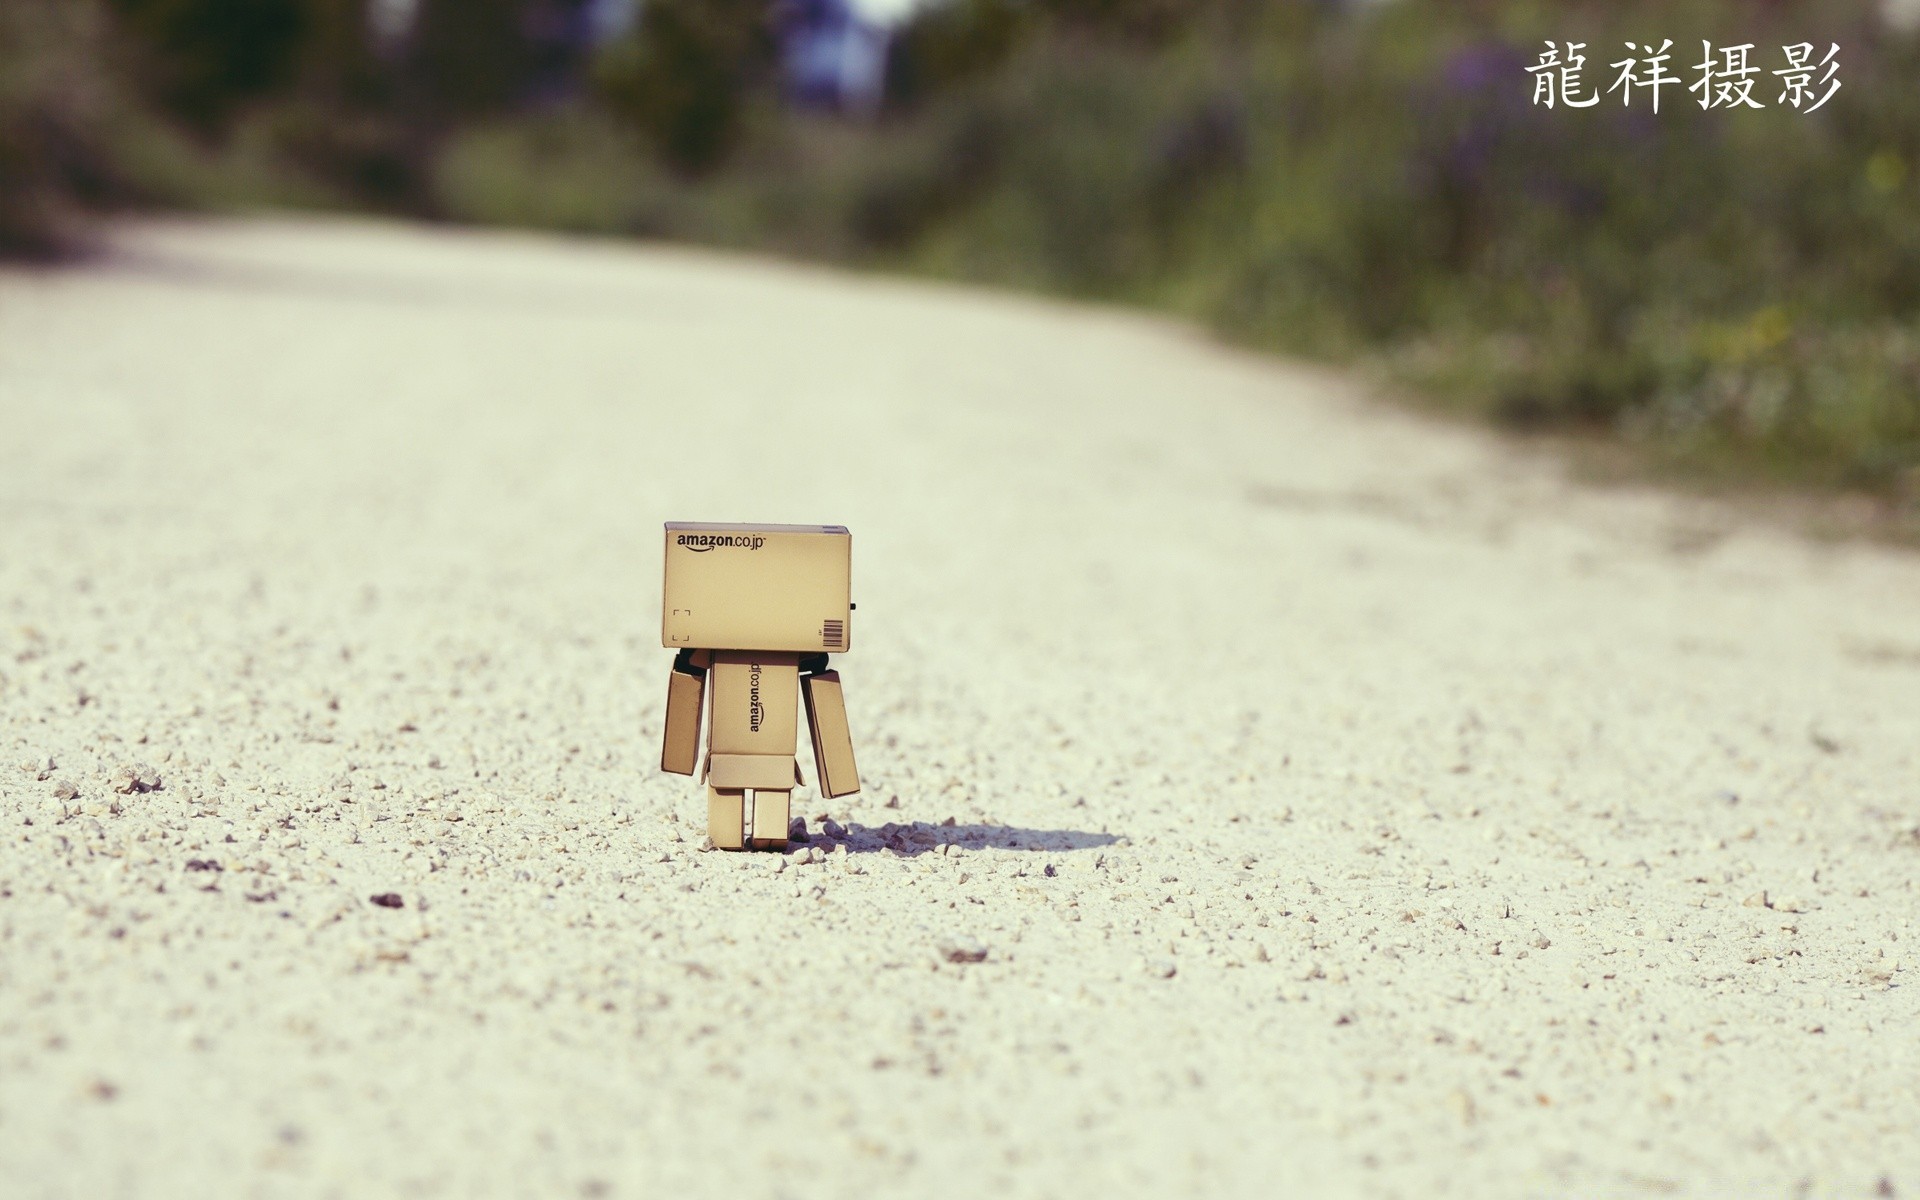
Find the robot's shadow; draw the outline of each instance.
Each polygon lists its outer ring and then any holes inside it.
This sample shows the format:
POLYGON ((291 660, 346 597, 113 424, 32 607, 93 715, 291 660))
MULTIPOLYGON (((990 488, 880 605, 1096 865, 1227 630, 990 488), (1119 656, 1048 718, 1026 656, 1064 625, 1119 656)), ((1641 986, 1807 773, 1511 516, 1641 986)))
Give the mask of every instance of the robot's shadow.
POLYGON ((949 824, 935 825, 917 822, 905 825, 890 823, 876 827, 850 823, 836 839, 815 830, 811 839, 815 844, 842 842, 849 853, 888 852, 908 858, 953 846, 968 850, 1003 850, 1068 852, 1092 849, 1116 844, 1122 835, 1071 830, 1023 828, 988 824, 949 824))

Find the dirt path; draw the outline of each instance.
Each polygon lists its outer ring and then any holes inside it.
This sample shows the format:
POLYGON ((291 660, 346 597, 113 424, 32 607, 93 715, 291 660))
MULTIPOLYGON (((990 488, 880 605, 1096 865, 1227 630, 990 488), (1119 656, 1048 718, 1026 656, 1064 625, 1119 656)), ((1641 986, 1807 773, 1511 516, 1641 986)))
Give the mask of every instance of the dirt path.
POLYGON ((1483 436, 1369 406, 1329 376, 1216 348, 1181 328, 1135 316, 671 251, 347 224, 289 222, 133 230, 118 255, 70 272, 0 272, 0 1170, 8 1196, 1277 1195, 1913 1195, 1920 1192, 1920 558, 1874 547, 1808 544, 1672 497, 1584 490, 1483 436), (867 792, 846 802, 795 801, 845 830, 785 857, 703 852, 704 806, 687 781, 655 770, 668 655, 657 644, 662 519, 833 521, 852 527, 859 628, 843 669, 867 792))

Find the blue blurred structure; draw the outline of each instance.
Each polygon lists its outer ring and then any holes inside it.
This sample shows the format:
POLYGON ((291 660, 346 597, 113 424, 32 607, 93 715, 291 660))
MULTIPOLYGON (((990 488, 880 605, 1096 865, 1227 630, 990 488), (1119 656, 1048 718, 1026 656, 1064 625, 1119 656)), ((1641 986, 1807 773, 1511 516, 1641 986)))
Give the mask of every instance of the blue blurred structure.
POLYGON ((625 36, 636 26, 639 18, 639 0, 586 0, 584 11, 589 39, 596 46, 625 36))
POLYGON ((883 95, 890 30, 857 11, 849 0, 789 0, 776 10, 784 78, 789 101, 797 106, 864 115, 876 110, 883 95))

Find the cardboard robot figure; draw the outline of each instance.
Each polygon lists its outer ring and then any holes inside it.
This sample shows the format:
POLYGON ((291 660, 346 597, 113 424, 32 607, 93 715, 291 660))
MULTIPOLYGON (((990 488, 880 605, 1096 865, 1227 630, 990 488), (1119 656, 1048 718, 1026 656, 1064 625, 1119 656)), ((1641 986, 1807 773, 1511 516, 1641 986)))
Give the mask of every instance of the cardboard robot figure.
POLYGON ((860 790, 838 673, 827 668, 829 654, 850 649, 850 533, 839 526, 667 523, 665 529, 662 642, 676 653, 669 684, 661 767, 669 773, 695 774, 704 709, 710 691, 706 759, 701 771, 707 787, 709 836, 719 849, 783 849, 788 845, 791 790, 802 781, 796 753, 798 696, 804 699, 821 795, 834 799, 860 790))

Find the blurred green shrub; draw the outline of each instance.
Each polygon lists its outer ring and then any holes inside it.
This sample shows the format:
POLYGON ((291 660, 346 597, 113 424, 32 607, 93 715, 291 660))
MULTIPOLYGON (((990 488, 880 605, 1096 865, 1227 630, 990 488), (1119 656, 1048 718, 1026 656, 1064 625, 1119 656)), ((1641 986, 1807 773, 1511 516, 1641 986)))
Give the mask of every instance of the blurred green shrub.
POLYGON ((1367 355, 1452 402, 1527 426, 1599 425, 1645 441, 1668 456, 1870 488, 1920 501, 1920 385, 1908 351, 1920 296, 1920 199, 1905 173, 1920 145, 1920 110, 1908 85, 1920 60, 1914 37, 1883 28, 1872 5, 1649 5, 1588 9, 1485 5, 1475 17, 1409 4, 1378 13, 1351 55, 1322 65, 1292 93, 1315 115, 1311 130, 1283 120, 1271 125, 1245 229, 1213 246, 1209 313, 1231 331, 1278 345, 1367 355), (1756 63, 1798 40, 1841 44, 1844 88, 1823 111, 1808 116, 1773 104, 1778 85, 1762 88, 1766 111, 1702 111, 1680 84, 1654 117, 1642 96, 1579 110, 1534 106, 1521 77, 1545 37, 1588 42, 1588 83, 1604 94, 1623 40, 1672 37, 1684 81, 1702 43, 1757 42, 1756 63))
POLYGON ((475 223, 540 227, 578 233, 637 234, 656 232, 662 222, 652 214, 673 186, 650 157, 636 149, 629 134, 612 123, 581 113, 560 114, 502 122, 465 130, 451 139, 436 159, 432 183, 438 208, 451 218, 475 223))
MULTIPOLYGON (((1912 353, 1920 316, 1920 40, 1882 24, 1877 5, 1863 2, 1538 4, 1499 0, 1456 6, 1397 4, 1348 15, 1310 6, 1193 5, 1172 36, 1128 16, 1102 37, 1098 2, 1026 16, 1022 43, 940 95, 922 98, 866 149, 842 217, 855 253, 944 273, 1179 306, 1244 340, 1376 365, 1449 403, 1522 427, 1609 429, 1694 466, 1869 488, 1920 509, 1920 383, 1912 353), (1686 89, 1704 37, 1717 46, 1755 42, 1754 63, 1771 72, 1785 42, 1840 43, 1842 91, 1811 116, 1776 104, 1771 73, 1757 89, 1766 111, 1702 111, 1686 89), (1535 106, 1528 72, 1545 40, 1587 42, 1586 83, 1604 99, 1584 110, 1535 106), (1674 41, 1670 70, 1681 77, 1653 116, 1643 92, 1627 107, 1608 89, 1626 42, 1674 41)), ((987 3, 927 17, 994 35, 1008 18, 987 3)), ((944 27, 926 46, 968 45, 964 31, 944 27)))
POLYGON ((74 214, 81 207, 106 203, 127 191, 107 130, 123 100, 97 66, 107 31, 101 12, 83 0, 13 0, 0 6, 0 255, 46 255, 69 248, 75 235, 74 214))
POLYGON ((915 106, 1002 66, 1034 32, 1038 15, 1033 5, 1016 0, 953 0, 930 7, 896 34, 890 46, 886 85, 888 103, 897 110, 915 106))

